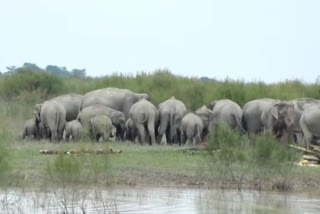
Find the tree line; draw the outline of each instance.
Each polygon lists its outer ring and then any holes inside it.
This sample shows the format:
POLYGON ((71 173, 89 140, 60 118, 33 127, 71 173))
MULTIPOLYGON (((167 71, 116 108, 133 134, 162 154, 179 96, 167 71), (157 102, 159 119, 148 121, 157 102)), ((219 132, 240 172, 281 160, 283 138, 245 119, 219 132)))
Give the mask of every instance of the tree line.
POLYGON ((0 75, 10 75, 14 74, 20 70, 23 69, 28 69, 33 71, 34 72, 43 72, 43 71, 54 74, 61 77, 75 77, 82 78, 86 77, 86 69, 78 69, 76 68, 69 70, 65 67, 64 66, 60 67, 56 65, 48 65, 43 69, 33 63, 25 62, 21 67, 11 66, 6 67, 7 71, 2 73, 0 71, 0 75))

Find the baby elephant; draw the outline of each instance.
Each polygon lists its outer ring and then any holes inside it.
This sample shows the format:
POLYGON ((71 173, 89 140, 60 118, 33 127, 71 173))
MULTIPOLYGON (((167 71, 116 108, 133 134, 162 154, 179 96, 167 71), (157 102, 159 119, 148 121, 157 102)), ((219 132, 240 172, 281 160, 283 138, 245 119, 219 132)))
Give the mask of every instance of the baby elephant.
POLYGON ((138 137, 137 129, 134 123, 130 117, 126 122, 125 125, 125 130, 126 128, 125 135, 125 139, 130 141, 135 142, 137 135, 138 137))
POLYGON ((114 137, 116 129, 112 124, 112 122, 110 118, 104 115, 98 115, 90 119, 89 124, 89 131, 91 139, 92 140, 96 140, 94 141, 99 142, 100 138, 105 142, 109 140, 110 137, 114 137))
POLYGON ((183 143, 184 145, 185 141, 187 145, 192 143, 193 145, 197 144, 201 142, 201 134, 203 130, 203 125, 201 120, 200 117, 193 113, 187 113, 183 118, 181 122, 181 143, 183 143), (187 137, 187 141, 186 139, 187 137))
POLYGON ((66 123, 64 133, 64 137, 67 142, 68 140, 69 142, 70 138, 74 141, 78 141, 80 138, 81 133, 82 129, 82 126, 80 122, 76 120, 72 120, 72 121, 66 123))
POLYGON ((33 139, 37 138, 36 133, 37 135, 36 126, 36 122, 35 118, 34 118, 27 120, 25 123, 23 132, 22 137, 24 140, 26 137, 31 138, 35 138, 33 139))

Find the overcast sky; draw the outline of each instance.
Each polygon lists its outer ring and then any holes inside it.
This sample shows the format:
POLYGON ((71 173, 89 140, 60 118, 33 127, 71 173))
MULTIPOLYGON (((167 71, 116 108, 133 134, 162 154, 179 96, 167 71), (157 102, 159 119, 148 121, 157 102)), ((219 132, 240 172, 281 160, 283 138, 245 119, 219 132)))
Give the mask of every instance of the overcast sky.
POLYGON ((196 0, 192 1, 182 0, 30 0, 0 0, 0 71, 5 72, 8 65, 20 66, 25 62, 35 63, 44 68, 47 64, 65 66, 69 69, 76 68, 85 68, 89 76, 99 76, 115 73, 134 74, 138 71, 152 71, 159 68, 167 68, 175 74, 186 76, 199 77, 205 76, 220 79, 230 78, 235 80, 275 82, 296 78, 312 83, 320 73, 320 0, 196 0))

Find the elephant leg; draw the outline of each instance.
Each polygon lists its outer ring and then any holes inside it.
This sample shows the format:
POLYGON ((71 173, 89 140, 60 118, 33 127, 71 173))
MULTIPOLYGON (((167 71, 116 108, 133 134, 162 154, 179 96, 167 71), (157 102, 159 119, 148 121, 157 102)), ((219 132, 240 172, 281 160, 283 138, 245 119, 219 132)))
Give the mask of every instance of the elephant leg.
POLYGON ((103 141, 106 142, 109 140, 109 134, 105 132, 103 135, 103 141))
POLYGON ((188 146, 193 144, 193 138, 188 137, 186 143, 187 147, 188 146))
POLYGON ((180 146, 181 138, 181 130, 179 128, 175 131, 177 132, 177 137, 176 135, 177 139, 177 142, 180 146))
POLYGON ((101 135, 99 133, 95 133, 95 141, 98 142, 99 142, 101 135))
POLYGON ((142 144, 146 143, 146 131, 144 125, 145 124, 136 124, 136 126, 138 130, 140 141, 141 145, 142 144))
POLYGON ((151 140, 150 145, 154 144, 152 145, 156 144, 155 131, 155 125, 154 121, 148 121, 148 122, 147 126, 148 130, 151 140))
MULTIPOLYGON (((162 121, 161 119, 160 126, 158 132, 158 138, 157 140, 160 144, 163 137, 163 136, 166 132, 166 134, 167 135, 167 130, 168 122, 163 119, 162 121)), ((167 144, 168 143, 168 139, 165 140, 167 140, 167 144)), ((166 138, 168 137, 166 135, 166 138)))
POLYGON ((168 128, 165 133, 166 137, 166 144, 170 144, 170 131, 168 128))
POLYGON ((303 146, 303 135, 301 131, 297 132, 295 132, 296 140, 296 144, 300 146, 303 146))
POLYGON ((184 130, 181 130, 181 138, 179 143, 179 147, 180 146, 185 144, 185 141, 186 139, 184 130))
POLYGON ((70 134, 68 133, 66 133, 65 135, 65 139, 68 143, 70 139, 70 134))

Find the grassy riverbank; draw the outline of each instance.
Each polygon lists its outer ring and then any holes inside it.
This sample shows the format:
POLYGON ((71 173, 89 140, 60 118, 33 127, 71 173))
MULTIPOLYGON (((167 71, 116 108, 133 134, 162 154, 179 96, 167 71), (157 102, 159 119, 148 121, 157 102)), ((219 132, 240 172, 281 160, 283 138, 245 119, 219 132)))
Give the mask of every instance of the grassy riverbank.
MULTIPOLYGON (((211 162, 215 160, 207 152, 193 153, 185 152, 185 149, 174 146, 146 146, 134 145, 128 142, 115 142, 107 144, 75 143, 54 145, 44 141, 40 142, 16 141, 10 143, 7 152, 7 160, 11 162, 7 168, 8 173, 0 178, 8 181, 4 184, 8 186, 35 187, 43 187, 68 186, 79 185, 83 187, 97 185, 102 187, 119 186, 127 186, 132 187, 136 186, 187 187, 197 186, 197 187, 225 189, 238 187, 240 181, 228 175, 227 170, 231 170, 228 166, 220 165, 212 166, 216 164, 221 164, 221 161, 211 162), (122 150, 122 153, 116 154, 107 154, 48 155, 40 154, 40 150, 44 149, 65 151, 70 149, 74 150, 89 149, 93 150, 106 149, 122 150)), ((302 167, 295 166, 283 174, 261 174, 260 186, 252 182, 254 177, 258 169, 247 170, 242 180, 242 189, 274 190, 297 191, 317 190, 320 184, 319 178, 320 168, 302 167), (291 180, 282 180, 283 176, 291 180), (287 185, 283 190, 282 185, 287 185), (279 183, 284 181, 288 183, 279 183)), ((239 170, 254 166, 247 163, 244 166, 232 168, 234 175, 240 175, 244 172, 239 170)), ((265 171, 270 172, 266 167, 265 171)))

